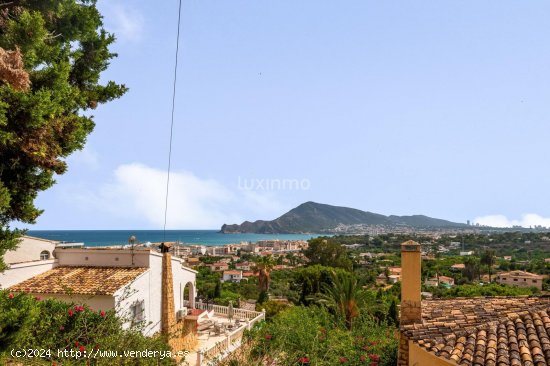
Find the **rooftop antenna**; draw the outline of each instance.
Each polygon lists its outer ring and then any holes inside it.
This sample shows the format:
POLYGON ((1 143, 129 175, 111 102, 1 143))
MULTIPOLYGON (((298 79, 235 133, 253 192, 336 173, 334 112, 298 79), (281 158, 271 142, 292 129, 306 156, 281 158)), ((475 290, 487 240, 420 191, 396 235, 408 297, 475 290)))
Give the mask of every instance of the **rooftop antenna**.
POLYGON ((173 78, 172 102, 171 113, 170 135, 169 140, 168 162, 167 171, 166 191, 165 202, 164 222, 163 233, 163 241, 166 241, 166 230, 167 220, 168 204, 169 190, 170 176, 171 162, 172 146, 173 134, 174 120, 175 102, 177 79, 178 58, 179 48, 180 28, 181 20, 181 16, 182 0, 179 0, 177 30, 176 42, 175 59, 173 78))
POLYGON ((134 248, 136 241, 136 237, 133 235, 131 235, 128 240, 128 242, 130 245, 131 252, 131 256, 132 266, 134 265, 134 248))

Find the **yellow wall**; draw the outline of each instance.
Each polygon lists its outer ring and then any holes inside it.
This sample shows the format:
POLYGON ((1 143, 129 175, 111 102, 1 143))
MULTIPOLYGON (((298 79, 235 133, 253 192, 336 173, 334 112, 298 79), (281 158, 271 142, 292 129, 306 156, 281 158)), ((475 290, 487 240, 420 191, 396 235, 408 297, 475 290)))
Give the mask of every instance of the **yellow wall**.
POLYGON ((421 257, 420 246, 418 246, 417 251, 402 251, 401 255, 402 259, 402 287, 401 291, 402 300, 408 301, 421 302, 421 257))
POLYGON ((455 362, 441 358, 429 352, 412 341, 409 341, 409 366, 440 366, 457 365, 455 362))

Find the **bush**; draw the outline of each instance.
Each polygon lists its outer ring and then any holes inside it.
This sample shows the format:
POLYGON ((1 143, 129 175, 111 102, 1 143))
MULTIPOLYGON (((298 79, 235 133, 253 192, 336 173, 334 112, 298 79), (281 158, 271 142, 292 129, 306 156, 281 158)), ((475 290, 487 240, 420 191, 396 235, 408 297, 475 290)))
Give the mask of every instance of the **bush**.
MULTIPOLYGON (((6 291, 0 291, 0 364, 6 363, 12 349, 42 349, 51 350, 51 354, 41 359, 51 363, 56 362, 65 365, 85 365, 85 360, 78 360, 58 354, 58 350, 87 352, 98 350, 118 351, 121 355, 124 351, 141 351, 146 349, 160 351, 166 354, 170 349, 161 337, 147 337, 142 334, 137 326, 127 329, 123 329, 122 320, 117 317, 113 311, 94 311, 85 305, 71 304, 52 299, 42 300, 23 293, 10 293, 6 291)), ((162 360, 155 358, 141 358, 135 359, 123 357, 114 358, 97 358, 92 361, 92 365, 175 365, 174 361, 169 357, 162 360)))
POLYGON ((278 364, 291 365, 300 365, 300 360, 304 358, 308 359, 311 365, 322 366, 345 365, 360 365, 371 364, 373 360, 379 360, 376 364, 380 366, 394 366, 397 361, 397 331, 394 327, 379 326, 368 316, 359 317, 354 324, 352 331, 348 331, 343 324, 335 324, 332 317, 325 309, 313 306, 307 307, 300 307, 296 306, 283 311, 270 322, 253 329, 249 336, 253 344, 250 352, 249 365, 255 365, 262 361, 277 359, 278 364))

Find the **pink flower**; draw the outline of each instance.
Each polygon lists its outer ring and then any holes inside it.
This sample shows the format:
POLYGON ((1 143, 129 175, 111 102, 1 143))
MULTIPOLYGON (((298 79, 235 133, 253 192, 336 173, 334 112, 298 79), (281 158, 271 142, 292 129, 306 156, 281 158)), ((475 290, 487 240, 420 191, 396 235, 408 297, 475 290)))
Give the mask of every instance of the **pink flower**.
POLYGON ((101 317, 105 317, 106 314, 105 311, 101 311, 100 314, 101 317))
POLYGON ((368 356, 370 357, 369 358, 373 361, 377 362, 381 359, 380 358, 377 354, 372 354, 368 356))
POLYGON ((366 361, 367 357, 363 355, 360 357, 360 361, 366 361))
POLYGON ((85 351, 85 347, 81 345, 79 348, 80 352, 84 352, 85 351))
POLYGON ((84 307, 82 306, 74 306, 74 310, 77 312, 81 312, 84 311, 84 307))
POLYGON ((267 334, 266 336, 265 334, 265 339, 267 340, 271 340, 272 339, 272 335, 271 334, 267 334))
POLYGON ((12 293, 11 292, 8 296, 9 299, 13 299, 14 298, 14 294, 12 293))
POLYGON ((302 363, 308 363, 310 362, 308 357, 303 357, 298 360, 302 363))
POLYGON ((41 297, 37 296, 35 298, 36 301, 41 301, 41 297))
POLYGON ((69 316, 73 316, 74 315, 74 311, 72 309, 68 309, 68 312, 69 316))
POLYGON ((65 329, 65 327, 64 326, 60 326, 59 329, 60 331, 64 331, 65 329))

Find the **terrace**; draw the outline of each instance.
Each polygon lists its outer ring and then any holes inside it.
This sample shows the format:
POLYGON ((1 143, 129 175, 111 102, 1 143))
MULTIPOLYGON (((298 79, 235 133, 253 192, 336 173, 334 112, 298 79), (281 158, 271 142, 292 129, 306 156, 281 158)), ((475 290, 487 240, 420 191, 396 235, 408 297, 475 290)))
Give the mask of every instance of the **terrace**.
MULTIPOLYGON (((194 308, 189 316, 197 317, 198 327, 198 350, 189 353, 186 357, 186 361, 189 366, 197 366, 206 365, 215 360, 220 360, 224 358, 232 352, 240 347, 242 338, 244 331, 252 328, 254 324, 265 319, 265 312, 260 312, 238 308, 232 308, 225 306, 196 302, 194 308)), ((187 300, 184 305, 190 307, 190 303, 187 300)))

